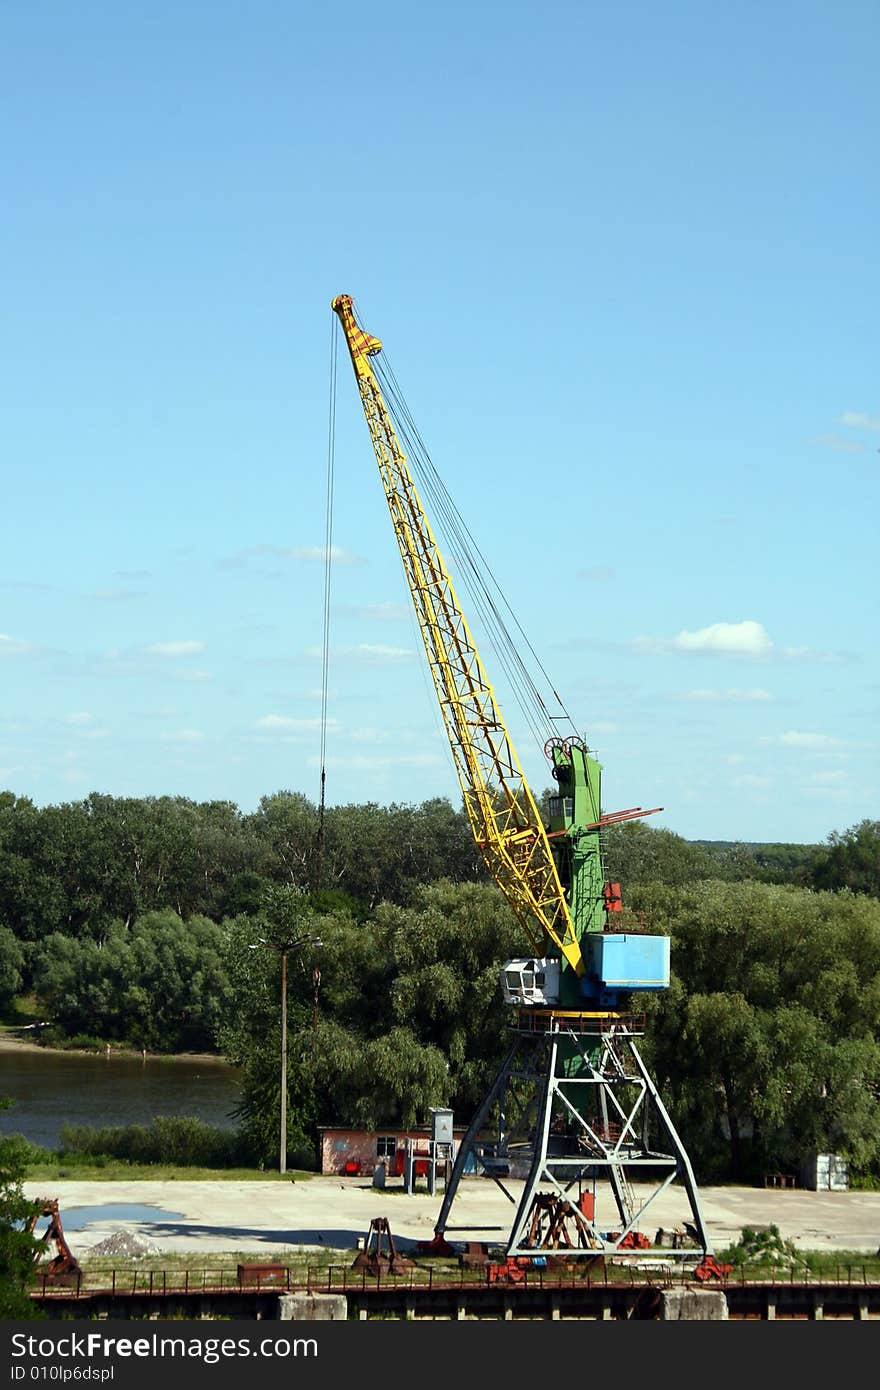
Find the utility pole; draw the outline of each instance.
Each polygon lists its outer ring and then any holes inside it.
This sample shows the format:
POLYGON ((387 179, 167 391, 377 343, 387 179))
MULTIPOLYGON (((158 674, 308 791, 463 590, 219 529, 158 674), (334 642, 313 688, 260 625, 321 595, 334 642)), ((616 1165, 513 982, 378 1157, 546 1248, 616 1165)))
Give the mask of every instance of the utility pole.
MULTIPOLYGON (((281 960, 281 1037, 280 1060, 280 1119, 279 1172, 284 1175, 287 1170, 287 961, 289 952, 294 952, 306 945, 320 947, 324 944, 321 939, 310 935, 304 935, 294 939, 275 941, 260 938, 258 943, 251 944, 248 949, 255 950, 262 946, 279 952, 281 960)), ((317 994, 320 972, 316 965, 313 970, 313 1030, 317 1029, 317 994)))
POLYGON ((279 1170, 281 1174, 286 1174, 287 1136, 287 957, 288 947, 284 945, 279 947, 281 956, 281 1052, 280 1127, 279 1170))

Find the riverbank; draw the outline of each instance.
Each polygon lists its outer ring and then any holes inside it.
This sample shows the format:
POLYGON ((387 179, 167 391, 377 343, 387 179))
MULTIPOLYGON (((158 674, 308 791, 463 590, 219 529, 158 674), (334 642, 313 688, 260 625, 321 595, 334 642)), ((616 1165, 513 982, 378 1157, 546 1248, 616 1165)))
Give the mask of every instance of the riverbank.
POLYGON ((226 1066, 230 1065, 220 1054, 190 1052, 178 1053, 156 1053, 141 1049, 128 1048, 114 1044, 107 1044, 103 1053, 94 1049, 54 1047, 35 1041, 33 1036, 27 1037, 22 1034, 33 1033, 33 1026, 0 1025, 0 1052, 27 1052, 46 1055, 69 1056, 109 1056, 117 1058, 175 1062, 180 1061, 202 1065, 216 1063, 226 1066))

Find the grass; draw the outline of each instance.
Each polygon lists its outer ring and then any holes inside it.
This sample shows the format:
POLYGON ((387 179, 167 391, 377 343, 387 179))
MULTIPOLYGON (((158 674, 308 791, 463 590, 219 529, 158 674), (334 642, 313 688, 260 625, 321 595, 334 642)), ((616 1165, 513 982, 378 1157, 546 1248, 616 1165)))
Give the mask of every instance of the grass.
POLYGON ((139 1164, 108 1158, 102 1162, 79 1157, 47 1153, 45 1157, 27 1164, 25 1178, 28 1182, 50 1182, 56 1180, 105 1181, 219 1181, 227 1182, 272 1181, 284 1182, 307 1181, 318 1174, 299 1170, 290 1170, 284 1175, 276 1171, 253 1168, 215 1168, 166 1164, 139 1164))
POLYGON ((319 1175, 315 1172, 293 1168, 282 1174, 276 1170, 249 1166, 217 1167, 207 1165, 143 1162, 129 1160, 108 1155, 49 1150, 30 1143, 21 1136, 10 1136, 20 1148, 25 1181, 49 1184, 57 1180, 76 1180, 87 1182, 215 1181, 220 1182, 305 1182, 319 1175))
POLYGON ((206 1162, 159 1162, 140 1157, 129 1158, 104 1152, 90 1152, 74 1147, 53 1150, 36 1145, 20 1134, 5 1135, 7 1146, 20 1164, 24 1179, 30 1182, 51 1183, 57 1180, 73 1180, 103 1182, 205 1181, 230 1182, 304 1182, 319 1175, 314 1171, 292 1167, 283 1175, 276 1169, 231 1162, 224 1166, 217 1166, 210 1151, 204 1155, 206 1162))
POLYGON ((115 1272, 117 1283, 123 1278, 136 1279, 139 1287, 148 1285, 152 1273, 154 1281, 164 1275, 169 1287, 182 1287, 187 1275, 198 1275, 198 1284, 215 1285, 228 1285, 236 1282, 239 1263, 281 1264, 290 1269, 290 1282, 305 1283, 310 1275, 313 1281, 318 1272, 322 1272, 325 1282, 330 1265, 346 1267, 353 1261, 356 1251, 318 1252, 292 1248, 267 1255, 265 1251, 204 1252, 200 1251, 132 1257, 84 1255, 80 1260, 84 1283, 90 1288, 110 1287, 115 1272))

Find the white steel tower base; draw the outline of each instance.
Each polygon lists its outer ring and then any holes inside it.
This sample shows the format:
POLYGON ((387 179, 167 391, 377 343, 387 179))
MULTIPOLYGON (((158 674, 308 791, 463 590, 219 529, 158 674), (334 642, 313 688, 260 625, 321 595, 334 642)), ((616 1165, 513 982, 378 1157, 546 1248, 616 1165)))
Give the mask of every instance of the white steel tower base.
POLYGON ((553 1011, 521 1009, 511 1048, 459 1146, 435 1230, 435 1244, 443 1243, 457 1189, 466 1169, 492 1177, 517 1208, 505 1249, 508 1258, 553 1253, 587 1260, 620 1252, 688 1259, 713 1254, 690 1161, 634 1042, 641 1031, 631 1017, 575 1015, 553 1011), (657 1214, 650 1206, 677 1181, 682 1186, 684 1216, 664 1233, 656 1228, 657 1214), (505 1178, 525 1179, 519 1202, 503 1183, 505 1178), (642 1229, 647 1220, 655 1236, 642 1229))

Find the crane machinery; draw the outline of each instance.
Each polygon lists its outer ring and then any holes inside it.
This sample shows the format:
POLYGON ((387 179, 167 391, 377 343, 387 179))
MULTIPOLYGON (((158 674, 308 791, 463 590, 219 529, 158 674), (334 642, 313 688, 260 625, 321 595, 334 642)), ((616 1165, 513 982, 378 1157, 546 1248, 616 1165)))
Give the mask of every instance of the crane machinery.
POLYGON ((601 807, 601 766, 582 737, 550 735, 543 746, 556 787, 543 817, 525 775, 427 515, 401 439, 410 441, 410 452, 423 446, 381 354, 382 342, 359 325, 351 295, 340 294, 332 301, 348 350, 470 825, 485 864, 523 929, 529 954, 502 964, 503 999, 511 1006, 511 1040, 506 1056, 459 1144, 429 1248, 447 1253, 450 1212, 465 1172, 493 1177, 516 1209, 506 1242, 507 1262, 546 1257, 548 1250, 586 1261, 625 1252, 663 1251, 663 1257, 712 1255, 692 1165, 636 1044, 645 1027, 632 999, 669 986, 670 942, 624 910, 619 886, 604 875, 603 827, 653 813, 638 807, 606 814, 601 807), (650 1204, 675 1183, 687 1209, 684 1218, 650 1238, 642 1230, 650 1204), (518 1199, 511 1190, 513 1178, 523 1180, 518 1199))

